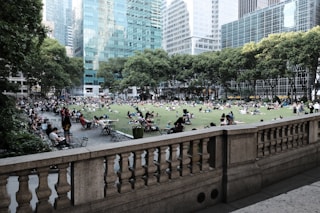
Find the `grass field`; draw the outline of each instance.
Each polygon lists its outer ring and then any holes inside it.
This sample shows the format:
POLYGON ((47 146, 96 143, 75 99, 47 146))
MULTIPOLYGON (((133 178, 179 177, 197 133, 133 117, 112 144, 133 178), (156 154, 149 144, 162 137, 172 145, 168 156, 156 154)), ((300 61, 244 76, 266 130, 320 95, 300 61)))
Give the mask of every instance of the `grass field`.
MULTIPOLYGON (((199 104, 193 107, 189 105, 175 106, 175 109, 169 111, 165 108, 172 105, 155 106, 151 104, 147 104, 143 105, 137 105, 144 115, 148 111, 152 112, 153 111, 155 115, 154 120, 160 128, 164 128, 170 121, 172 126, 178 117, 183 115, 183 109, 186 109, 195 116, 191 120, 191 125, 185 125, 185 131, 188 131, 194 128, 198 129, 202 129, 209 125, 212 122, 219 126, 222 113, 228 114, 231 110, 233 112, 235 119, 238 123, 237 125, 243 125, 265 121, 270 121, 274 119, 279 119, 280 116, 285 118, 289 117, 296 116, 290 107, 286 107, 269 110, 265 107, 259 107, 260 115, 252 115, 251 113, 245 114, 240 114, 241 107, 233 105, 229 108, 225 108, 222 110, 211 110, 211 112, 204 112, 205 106, 199 104), (199 108, 204 109, 199 113, 199 108)), ((111 119, 119 119, 119 121, 115 123, 115 128, 120 131, 124 132, 128 134, 132 134, 132 124, 129 123, 130 120, 127 116, 127 111, 136 112, 136 110, 133 106, 125 105, 118 105, 114 104, 109 106, 109 108, 101 108, 93 109, 88 106, 84 108, 80 106, 69 106, 69 109, 81 109, 81 111, 87 119, 93 119, 94 114, 99 117, 106 114, 111 119)), ((255 109, 253 108, 249 108, 249 113, 255 109)), ((145 136, 157 134, 146 133, 145 136)), ((137 117, 133 117, 134 120, 137 117)))

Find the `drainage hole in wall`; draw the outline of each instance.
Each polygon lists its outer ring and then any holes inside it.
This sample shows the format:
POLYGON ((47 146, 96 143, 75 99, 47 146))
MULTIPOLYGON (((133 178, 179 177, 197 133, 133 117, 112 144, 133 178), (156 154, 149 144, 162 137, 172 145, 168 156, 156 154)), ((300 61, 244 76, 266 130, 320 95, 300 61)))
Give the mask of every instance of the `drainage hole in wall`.
POLYGON ((219 193, 217 189, 213 189, 211 193, 211 199, 216 199, 217 198, 219 193))
POLYGON ((204 202, 205 198, 205 193, 201 192, 202 193, 199 193, 197 197, 197 201, 200 203, 204 202))

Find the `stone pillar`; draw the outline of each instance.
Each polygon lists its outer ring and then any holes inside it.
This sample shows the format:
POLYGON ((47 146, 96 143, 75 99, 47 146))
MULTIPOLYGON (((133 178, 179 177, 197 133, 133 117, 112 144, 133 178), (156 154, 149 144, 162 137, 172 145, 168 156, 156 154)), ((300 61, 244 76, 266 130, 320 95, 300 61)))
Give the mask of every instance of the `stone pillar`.
POLYGON ((190 174, 191 173, 190 170, 190 154, 189 156, 188 151, 190 144, 190 142, 184 142, 182 145, 182 167, 181 176, 185 176, 190 174))
POLYGON ((10 203, 10 198, 7 192, 6 185, 7 187, 7 181, 9 176, 1 174, 0 177, 0 209, 0 213, 8 213, 8 211, 10 203))
POLYGON ((72 192, 73 197, 72 198, 74 205, 76 205, 90 202, 104 198, 104 192, 105 184, 104 177, 105 173, 104 162, 104 157, 99 157, 101 158, 96 158, 88 159, 84 161, 77 161, 73 163, 72 189, 73 193, 72 192))
POLYGON ((116 182, 118 178, 117 174, 114 168, 114 163, 115 165, 114 159, 115 161, 115 156, 107 156, 106 162, 107 168, 105 180, 106 184, 106 193, 107 199, 113 195, 116 194, 118 194, 118 189, 116 184, 117 184, 116 182))
POLYGON ((253 127, 247 127, 247 129, 229 129, 225 131, 224 130, 225 138, 223 149, 224 156, 223 187, 224 191, 223 195, 223 199, 227 202, 233 201, 260 191, 262 186, 262 178, 260 169, 256 166, 256 160, 258 156, 257 151, 258 140, 257 139, 257 129, 253 127))
POLYGON ((195 174, 200 172, 200 158, 199 151, 200 145, 199 147, 200 143, 200 140, 194 140, 192 143, 192 174, 195 174))
POLYGON ((210 157, 208 151, 208 146, 209 138, 204 138, 202 142, 202 154, 201 152, 202 156, 201 167, 201 171, 208 171, 209 169, 209 159, 210 157))
POLYGON ((31 173, 27 170, 25 170, 17 173, 19 177, 18 179, 19 185, 19 189, 16 195, 16 199, 18 204, 17 211, 19 213, 27 213, 32 212, 32 208, 30 204, 31 198, 32 200, 32 195, 29 189, 28 180, 29 182, 29 176, 27 176, 31 173))
POLYGON ((72 189, 67 181, 67 168, 69 167, 69 163, 64 163, 66 164, 62 164, 58 165, 59 172, 58 177, 58 181, 55 185, 55 188, 57 192, 58 196, 55 200, 55 208, 57 209, 61 209, 66 208, 71 206, 71 202, 67 195, 67 193, 72 189))
POLYGON ((49 198, 51 194, 51 190, 48 185, 48 181, 49 167, 45 167, 37 169, 38 173, 39 183, 38 189, 37 187, 36 192, 38 198, 38 202, 36 206, 36 212, 42 213, 43 212, 51 212, 53 211, 53 207, 52 206, 49 202, 49 198))
POLYGON ((312 144, 312 143, 316 143, 318 140, 319 130, 320 126, 318 125, 320 125, 318 120, 310 120, 309 124, 308 141, 307 143, 312 144))
POLYGON ((181 167, 180 156, 177 155, 178 148, 179 150, 179 155, 181 155, 181 149, 179 149, 179 144, 173 144, 171 147, 171 165, 171 179, 176 179, 180 177, 180 169, 181 167))
POLYGON ((154 162, 154 148, 152 148, 148 150, 148 155, 147 168, 148 174, 147 185, 150 186, 155 185, 157 182, 157 177, 155 175, 158 171, 157 172, 157 168, 154 162))
POLYGON ((134 171, 135 180, 134 187, 135 190, 140 189, 144 187, 145 187, 146 183, 144 176, 146 175, 145 173, 145 169, 142 165, 142 156, 143 150, 139 150, 135 152, 134 171))
POLYGON ((167 171, 168 167, 168 163, 166 159, 166 152, 168 148, 167 146, 161 146, 159 149, 159 160, 160 166, 159 164, 160 173, 159 182, 165 182, 169 180, 169 177, 167 171))
POLYGON ((131 191, 132 191, 132 187, 130 182, 129 179, 132 175, 131 171, 129 169, 129 160, 128 160, 130 153, 122 153, 121 156, 121 169, 120 167, 121 172, 119 173, 121 173, 120 178, 121 176, 121 186, 120 193, 125 193, 131 191))

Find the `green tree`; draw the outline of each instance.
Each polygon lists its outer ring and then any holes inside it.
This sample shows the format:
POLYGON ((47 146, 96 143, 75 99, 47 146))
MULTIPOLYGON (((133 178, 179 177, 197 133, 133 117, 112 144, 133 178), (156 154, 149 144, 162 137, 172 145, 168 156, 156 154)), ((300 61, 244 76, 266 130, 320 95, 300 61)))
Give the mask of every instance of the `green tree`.
POLYGON ((127 58, 112 58, 105 62, 100 62, 99 67, 98 76, 104 78, 104 83, 102 86, 106 88, 109 88, 111 92, 119 92, 120 90, 120 84, 122 77, 123 79, 123 74, 124 66, 127 60, 127 58))
POLYGON ((26 72, 31 65, 29 64, 30 60, 27 60, 28 56, 37 52, 46 34, 45 28, 41 23, 42 18, 41 14, 42 6, 41 0, 36 0, 32 1, 28 0, 10 0, 1 2, 0 17, 0 74, 0 93, 7 89, 8 83, 7 77, 11 74, 15 75, 18 71, 26 72))
MULTIPOLYGON (((307 70, 311 76, 309 85, 310 87, 308 91, 308 96, 311 100, 311 90, 313 87, 316 91, 317 89, 318 88, 314 87, 316 81, 317 69, 319 65, 320 51, 320 45, 319 47, 320 39, 320 26, 317 26, 307 32, 303 35, 303 46, 301 50, 300 59, 301 64, 303 64, 307 69, 307 70)), ((316 95, 317 93, 315 91, 315 97, 314 97, 316 100, 316 95)))
POLYGON ((130 86, 135 86, 139 87, 141 92, 140 96, 146 96, 142 98, 150 98, 150 90, 152 90, 154 94, 158 94, 158 89, 159 83, 165 79, 165 75, 166 71, 170 69, 169 61, 169 57, 167 53, 163 50, 158 49, 156 50, 151 50, 147 49, 142 52, 138 52, 133 56, 129 57, 127 62, 125 64, 123 72, 123 79, 121 82, 121 87, 126 88, 130 86))

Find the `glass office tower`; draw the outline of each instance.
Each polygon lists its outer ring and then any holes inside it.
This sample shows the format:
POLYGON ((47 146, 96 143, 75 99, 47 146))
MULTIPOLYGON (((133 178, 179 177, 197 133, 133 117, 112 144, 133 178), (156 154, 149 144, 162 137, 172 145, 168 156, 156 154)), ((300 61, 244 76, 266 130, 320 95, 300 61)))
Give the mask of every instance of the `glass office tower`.
MULTIPOLYGON (((75 50, 78 54, 83 54, 85 71, 84 78, 84 96, 91 96, 98 95, 103 92, 100 86, 105 80, 97 77, 97 72, 99 68, 99 62, 106 61, 111 58, 122 57, 128 57, 133 55, 135 51, 142 51, 145 49, 154 49, 161 48, 161 42, 162 38, 161 29, 161 13, 160 15, 161 0, 103 0, 82 0, 81 7, 82 13, 82 17, 75 21, 78 25, 78 30, 74 30, 80 33, 78 38, 73 38, 78 44, 75 50), (83 42, 82 46, 83 52, 79 43, 79 37, 81 38, 83 42), (79 28, 82 23, 82 30, 79 28)), ((79 7, 79 0, 75 0, 79 7)))
POLYGON ((287 1, 253 12, 242 18, 237 21, 231 22, 222 26, 222 48, 233 47, 240 47, 249 42, 258 42, 263 38, 268 37, 269 34, 285 32, 306 31, 320 24, 320 0, 287 0, 287 1))

